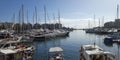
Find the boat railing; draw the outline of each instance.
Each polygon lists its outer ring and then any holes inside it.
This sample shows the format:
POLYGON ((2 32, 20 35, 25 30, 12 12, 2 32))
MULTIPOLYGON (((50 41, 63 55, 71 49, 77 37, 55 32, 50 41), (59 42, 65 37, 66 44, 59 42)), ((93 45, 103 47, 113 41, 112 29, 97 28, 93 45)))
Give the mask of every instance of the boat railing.
POLYGON ((0 48, 2 48, 7 44, 5 43, 9 40, 2 40, 4 41, 0 42, 0 48))

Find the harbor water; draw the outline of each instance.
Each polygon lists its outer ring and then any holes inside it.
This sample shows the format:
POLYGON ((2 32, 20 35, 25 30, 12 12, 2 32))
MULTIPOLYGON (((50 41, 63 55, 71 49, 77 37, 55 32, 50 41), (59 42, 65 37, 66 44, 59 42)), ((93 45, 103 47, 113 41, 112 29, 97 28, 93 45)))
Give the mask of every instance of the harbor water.
POLYGON ((65 60, 80 60, 80 56, 79 52, 81 45, 88 44, 94 44, 95 41, 96 45, 97 45, 107 51, 113 52, 116 56, 117 58, 117 60, 120 60, 119 56, 120 57, 119 53, 120 55, 119 49, 120 49, 119 47, 120 45, 116 43, 110 45, 104 44, 104 40, 103 40, 106 35, 102 35, 90 34, 84 32, 86 31, 80 30, 76 30, 72 32, 70 32, 69 36, 62 37, 49 39, 44 41, 35 41, 33 42, 36 49, 35 49, 34 53, 33 60, 49 60, 47 59, 48 57, 48 52, 49 48, 56 46, 59 46, 63 48, 64 50, 64 56, 65 60))

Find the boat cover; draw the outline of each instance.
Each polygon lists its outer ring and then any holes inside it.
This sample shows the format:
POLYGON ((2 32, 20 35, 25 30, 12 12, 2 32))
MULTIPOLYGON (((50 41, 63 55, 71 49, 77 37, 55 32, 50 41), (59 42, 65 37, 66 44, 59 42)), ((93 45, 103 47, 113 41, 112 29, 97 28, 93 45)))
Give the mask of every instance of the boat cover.
POLYGON ((59 52, 63 51, 63 49, 59 47, 53 47, 49 49, 49 52, 59 52))
POLYGON ((0 52, 5 54, 9 54, 18 53, 16 51, 9 49, 5 49, 7 50, 0 50, 0 52))

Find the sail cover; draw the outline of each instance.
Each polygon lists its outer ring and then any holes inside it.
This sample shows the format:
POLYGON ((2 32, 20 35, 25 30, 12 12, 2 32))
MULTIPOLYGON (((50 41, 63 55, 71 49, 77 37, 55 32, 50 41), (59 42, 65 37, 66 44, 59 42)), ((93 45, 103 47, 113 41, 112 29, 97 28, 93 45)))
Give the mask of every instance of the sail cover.
POLYGON ((53 47, 49 49, 49 52, 59 52, 63 51, 63 49, 59 47, 53 47))

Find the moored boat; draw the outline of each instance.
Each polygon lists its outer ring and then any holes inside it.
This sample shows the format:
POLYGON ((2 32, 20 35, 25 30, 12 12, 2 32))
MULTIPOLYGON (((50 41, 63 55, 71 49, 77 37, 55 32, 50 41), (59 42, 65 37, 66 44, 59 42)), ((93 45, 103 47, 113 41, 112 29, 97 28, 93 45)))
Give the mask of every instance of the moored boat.
POLYGON ((70 35, 69 34, 69 32, 62 29, 58 30, 54 30, 49 32, 45 32, 40 34, 41 33, 36 34, 32 37, 34 37, 34 40, 38 40, 41 41, 47 39, 49 39, 57 37, 62 37, 70 35))
POLYGON ((101 48, 96 45, 83 45, 82 47, 81 45, 80 56, 80 60, 116 60, 115 55, 112 53, 108 51, 105 51, 101 48))
POLYGON ((49 50, 49 55, 48 60, 64 60, 63 53, 63 49, 60 47, 51 47, 49 50))
POLYGON ((4 41, 7 43, 1 43, 0 46, 0 60, 32 60, 32 56, 35 48, 31 45, 29 44, 23 44, 22 42, 18 41, 14 41, 8 40, 10 41, 4 41))
POLYGON ((113 42, 118 43, 120 42, 120 32, 119 32, 117 33, 116 33, 109 35, 108 36, 104 38, 104 42, 107 43, 115 43, 113 42))

